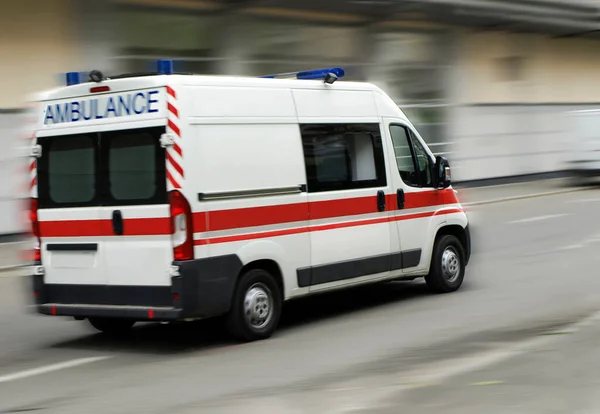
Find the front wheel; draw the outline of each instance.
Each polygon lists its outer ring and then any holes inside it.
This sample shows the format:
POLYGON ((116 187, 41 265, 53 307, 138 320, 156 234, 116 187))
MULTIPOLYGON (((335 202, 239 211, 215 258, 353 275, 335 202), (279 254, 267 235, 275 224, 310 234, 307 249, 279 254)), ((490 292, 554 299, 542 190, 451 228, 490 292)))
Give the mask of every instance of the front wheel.
POLYGON ((133 326, 136 322, 127 319, 107 318, 90 318, 89 321, 92 326, 99 331, 103 333, 108 335, 115 336, 126 334, 133 326))
POLYGON ((434 247, 429 274, 425 278, 427 284, 430 289, 437 293, 449 293, 458 290, 462 284, 465 272, 465 252, 463 247, 459 240, 454 236, 450 235, 444 235, 438 239, 434 247))
POLYGON ((252 269, 242 275, 234 292, 232 307, 227 322, 228 332, 237 339, 244 341, 251 341, 265 339, 271 336, 277 327, 280 318, 282 306, 282 295, 279 287, 273 276, 264 269, 252 269))

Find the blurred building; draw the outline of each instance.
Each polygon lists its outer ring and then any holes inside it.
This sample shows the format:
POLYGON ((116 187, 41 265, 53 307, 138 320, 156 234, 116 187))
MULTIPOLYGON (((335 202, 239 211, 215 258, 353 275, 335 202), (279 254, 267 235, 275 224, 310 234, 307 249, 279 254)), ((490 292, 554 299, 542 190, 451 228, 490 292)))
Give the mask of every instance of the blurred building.
POLYGON ((600 68, 598 2, 567 0, 370 0, 78 0, 4 0, 0 17, 0 50, 3 56, 0 73, 4 88, 0 98, 0 121, 5 123, 25 104, 26 94, 61 83, 60 73, 96 68, 108 73, 148 71, 150 63, 159 58, 175 58, 179 71, 213 74, 257 75, 329 66, 344 66, 350 79, 371 81, 383 87, 414 120, 422 134, 436 152, 446 154, 454 166, 454 179, 467 180, 561 170, 567 130, 561 116, 567 109, 597 107, 600 100, 600 82, 595 81, 600 68))

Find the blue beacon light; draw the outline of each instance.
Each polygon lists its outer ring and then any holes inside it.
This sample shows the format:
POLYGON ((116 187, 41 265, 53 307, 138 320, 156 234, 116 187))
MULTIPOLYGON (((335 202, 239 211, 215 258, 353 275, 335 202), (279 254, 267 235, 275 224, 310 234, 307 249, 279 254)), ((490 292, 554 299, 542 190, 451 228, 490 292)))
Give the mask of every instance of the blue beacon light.
POLYGON ((161 74, 166 75, 173 74, 173 61, 171 60, 158 60, 157 65, 158 73, 161 74))
POLYGON ((345 73, 342 68, 327 68, 325 69, 319 69, 307 71, 299 72, 297 74, 297 79, 307 80, 314 79, 323 79, 331 73, 335 75, 339 78, 343 77, 345 73))
POLYGON ((66 74, 66 82, 67 86, 77 85, 77 84, 81 83, 81 77, 79 72, 69 72, 67 73, 66 74))

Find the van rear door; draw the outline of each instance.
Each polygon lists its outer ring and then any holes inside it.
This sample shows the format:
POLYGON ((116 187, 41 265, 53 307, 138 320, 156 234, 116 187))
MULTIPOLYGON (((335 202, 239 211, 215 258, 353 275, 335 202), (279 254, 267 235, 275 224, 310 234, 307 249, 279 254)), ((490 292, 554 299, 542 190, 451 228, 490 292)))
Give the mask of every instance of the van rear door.
MULTIPOLYGON (((170 224, 170 213, 166 185, 165 149, 160 145, 160 136, 166 131, 164 126, 38 138, 43 155, 38 160, 38 198, 42 260, 45 272, 45 283, 67 285, 95 285, 122 287, 126 289, 99 289, 97 298, 93 293, 62 298, 63 303, 75 303, 120 302, 111 304, 143 304, 138 292, 128 297, 114 297, 114 292, 128 292, 127 286, 170 286, 169 270, 173 257, 170 224)), ((168 296, 162 299, 148 298, 148 303, 167 302, 168 296)), ((76 288, 73 292, 82 292, 76 288)))
POLYGON ((160 146, 160 137, 165 131, 165 127, 148 128, 114 131, 102 133, 100 141, 100 169, 104 184, 103 204, 99 209, 100 222, 106 224, 109 235, 104 240, 103 254, 108 285, 133 286, 162 286, 171 285, 169 268, 173 258, 173 252, 170 227, 170 212, 166 184, 165 150, 160 146))
POLYGON ((98 145, 97 134, 88 133, 38 138, 38 143, 42 148, 42 156, 37 162, 38 204, 38 215, 40 230, 41 258, 45 268, 45 284, 92 285, 107 283, 103 259, 101 255, 103 248, 100 236, 102 228, 99 218, 100 190, 98 169, 98 145))

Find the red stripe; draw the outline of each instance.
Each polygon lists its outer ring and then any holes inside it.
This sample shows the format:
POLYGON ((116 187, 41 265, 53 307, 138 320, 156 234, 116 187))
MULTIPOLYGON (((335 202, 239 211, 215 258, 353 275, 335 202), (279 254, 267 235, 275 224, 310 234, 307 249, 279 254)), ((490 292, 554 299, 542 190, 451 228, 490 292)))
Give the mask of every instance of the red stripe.
MULTIPOLYGON (((199 213, 194 213, 194 232, 216 231, 240 228, 288 223, 303 221, 310 219, 314 220, 375 213, 377 212, 377 196, 368 197, 352 198, 312 202, 308 203, 302 203, 223 210, 199 213), (208 215, 209 226, 206 225, 206 215, 208 215)), ((409 209, 448 204, 457 204, 458 200, 452 189, 410 193, 406 194, 405 201, 405 209, 409 209)), ((395 194, 386 196, 388 210, 396 210, 397 201, 395 194)))
POLYGON ((30 187, 32 189, 36 186, 37 182, 37 176, 35 177, 31 180, 30 187))
MULTIPOLYGON (((113 229, 112 220, 77 220, 55 221, 40 221, 40 231, 41 237, 72 237, 95 236, 115 236, 113 229)), ((169 218, 131 218, 124 220, 123 231, 125 236, 160 235, 166 235, 171 233, 169 218)))
POLYGON ((34 161, 32 161, 29 166, 29 171, 31 172, 35 170, 36 166, 36 162, 34 161))
POLYGON ((295 203, 297 204, 275 205, 271 206, 247 208, 227 210, 212 211, 208 213, 194 213, 194 231, 198 232, 223 230, 248 227, 278 224, 309 220, 308 209, 308 203, 295 203), (206 228, 206 215, 208 215, 210 224, 210 228, 206 228))
POLYGON ((175 90, 173 89, 169 86, 166 87, 168 95, 172 96, 173 98, 177 99, 175 90))
POLYGON ((377 198, 374 194, 374 196, 346 199, 341 199, 313 202, 311 202, 309 207, 311 219, 315 220, 336 217, 357 215, 373 213, 377 212, 377 198))
MULTIPOLYGON (((449 204, 458 204, 459 202, 454 190, 450 189, 446 189, 444 190, 432 190, 410 193, 406 193, 405 198, 405 209, 423 208, 424 207, 449 204)), ((395 210, 397 206, 397 194, 388 194, 386 197, 386 205, 388 210, 395 210)))
POLYGON ((442 211, 440 211, 440 214, 449 214, 460 213, 464 213, 465 211, 464 209, 456 208, 452 208, 442 211))
POLYGON ((210 238, 195 240, 194 245, 203 245, 224 243, 274 237, 320 231, 332 230, 337 229, 385 223, 391 221, 400 221, 430 217, 442 214, 448 214, 462 212, 462 210, 457 208, 444 209, 433 212, 426 212, 401 215, 393 217, 385 217, 370 219, 347 222, 312 226, 308 226, 291 229, 278 230, 237 235, 210 238))
POLYGON ((173 146, 173 150, 179 154, 180 156, 184 156, 182 154, 182 150, 180 146, 176 143, 174 143, 173 146))
POLYGON ((177 161, 175 161, 171 155, 167 151, 166 155, 168 163, 173 166, 176 170, 181 176, 183 179, 184 175, 184 172, 182 168, 177 161))
POLYGON ((178 109, 174 107, 171 103, 168 103, 168 110, 172 113, 177 117, 179 117, 178 109))
MULTIPOLYGON (((291 223, 308 220, 306 202, 288 205, 282 205, 210 212, 209 216, 205 213, 194 213, 194 232, 212 231, 275 224, 291 223), (264 213, 265 209, 269 209, 268 213, 264 213)), ((429 217, 441 214, 448 214, 464 212, 459 208, 452 207, 431 212, 401 214, 390 217, 381 217, 337 223, 301 227, 297 228, 211 238, 195 241, 196 245, 212 243, 220 243, 303 233, 310 231, 320 231, 383 223, 390 221, 399 221, 429 217)), ((42 237, 114 236, 111 219, 103 220, 84 220, 40 221, 40 232, 42 237)), ((143 235, 163 235, 170 234, 170 218, 130 218, 124 220, 124 235, 132 236, 143 235)), ((331 218, 342 217, 350 211, 348 207, 344 207, 336 211, 342 214, 335 216, 319 216, 319 218, 331 218)), ((167 171, 167 177, 174 187, 179 188, 177 183, 167 171)), ((333 214, 336 210, 332 208, 319 210, 328 214, 333 214)), ((349 203, 357 200, 361 203, 362 198, 343 200, 349 203)), ((330 201, 321 201, 316 204, 327 203, 330 201)), ((332 200, 336 202, 341 200, 332 200)))
POLYGON ((180 130, 178 126, 171 120, 169 118, 168 122, 168 126, 177 136, 181 136, 180 134, 180 130))
POLYGON ((174 178, 171 173, 167 170, 166 172, 167 178, 171 185, 173 187, 178 189, 181 188, 179 184, 174 178))

